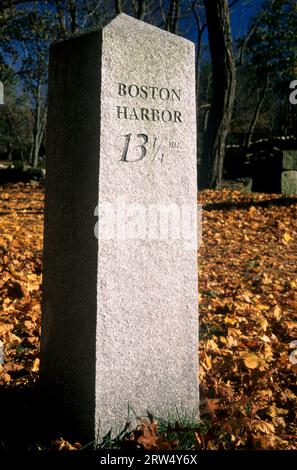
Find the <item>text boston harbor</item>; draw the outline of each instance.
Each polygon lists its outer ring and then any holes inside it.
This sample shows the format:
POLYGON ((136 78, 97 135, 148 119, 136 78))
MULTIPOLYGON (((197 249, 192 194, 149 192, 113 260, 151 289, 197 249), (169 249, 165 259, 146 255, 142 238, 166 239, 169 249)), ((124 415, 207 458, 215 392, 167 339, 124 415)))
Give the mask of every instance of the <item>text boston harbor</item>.
MULTIPOLYGON (((159 102, 174 102, 176 101, 180 102, 181 93, 180 89, 176 90, 172 88, 149 86, 132 84, 128 85, 124 83, 118 83, 118 95, 122 97, 141 99, 159 102)), ((117 118, 121 119, 149 121, 161 121, 167 123, 182 123, 182 118, 180 110, 149 108, 143 107, 139 107, 117 106, 117 118)))

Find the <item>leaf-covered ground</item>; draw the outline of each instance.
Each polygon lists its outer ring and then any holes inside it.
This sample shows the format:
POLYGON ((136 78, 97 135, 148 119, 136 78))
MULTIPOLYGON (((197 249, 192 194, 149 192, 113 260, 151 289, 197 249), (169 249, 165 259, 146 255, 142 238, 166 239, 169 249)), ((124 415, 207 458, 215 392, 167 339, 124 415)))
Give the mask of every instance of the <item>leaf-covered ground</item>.
MULTIPOLYGON (((232 449, 236 448, 271 449, 297 449, 297 398, 297 361, 289 343, 297 339, 297 197, 287 199, 278 195, 256 194, 245 195, 238 192, 224 191, 203 191, 199 197, 203 207, 203 240, 199 256, 200 278, 200 376, 202 405, 201 412, 202 424, 192 429, 177 423, 169 429, 151 419, 141 423, 137 429, 126 434, 117 445, 124 447, 166 448, 191 447, 199 449, 232 449)), ((34 391, 38 382, 42 267, 43 205, 43 188, 37 185, 20 184, 0 187, 0 335, 5 350, 5 362, 0 367, 0 396, 5 415, 5 426, 1 425, 0 446, 6 447, 6 425, 10 441, 17 435, 16 444, 25 436, 30 423, 38 411, 34 391)), ((41 448, 80 449, 80 444, 71 444, 61 438, 41 446, 41 448)), ((34 430, 35 444, 31 442, 31 448, 40 448, 41 436, 38 427, 34 430)))

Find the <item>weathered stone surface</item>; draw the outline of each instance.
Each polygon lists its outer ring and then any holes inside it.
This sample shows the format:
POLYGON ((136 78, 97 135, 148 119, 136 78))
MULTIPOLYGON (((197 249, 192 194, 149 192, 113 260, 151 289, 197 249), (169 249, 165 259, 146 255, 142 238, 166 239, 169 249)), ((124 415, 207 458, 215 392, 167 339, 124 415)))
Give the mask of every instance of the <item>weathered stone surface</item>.
POLYGON ((50 62, 44 269, 43 325, 41 355, 41 376, 43 385, 61 406, 62 413, 71 425, 87 437, 99 439, 112 428, 114 432, 120 431, 128 419, 150 412, 162 418, 178 419, 178 415, 198 416, 198 321, 197 294, 196 133, 194 45, 190 42, 124 15, 120 15, 100 32, 93 32, 56 45, 51 50, 50 62), (94 233, 94 211, 99 202, 100 217, 94 233), (167 222, 168 208, 171 212, 171 223, 167 222), (191 217, 191 227, 187 228, 187 216, 191 217))
POLYGON ((284 150, 283 153, 283 160, 282 165, 283 169, 288 170, 297 170, 297 150, 284 150))
POLYGON ((281 190, 282 194, 290 195, 297 194, 297 171, 284 171, 283 173, 282 171, 281 182, 281 190))

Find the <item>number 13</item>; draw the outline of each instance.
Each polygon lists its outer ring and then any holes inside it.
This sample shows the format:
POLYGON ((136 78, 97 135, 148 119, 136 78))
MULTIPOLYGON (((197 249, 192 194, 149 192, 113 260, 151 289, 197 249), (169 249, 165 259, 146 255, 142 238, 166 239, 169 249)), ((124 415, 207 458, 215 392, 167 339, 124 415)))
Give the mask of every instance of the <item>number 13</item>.
POLYGON ((139 139, 143 139, 143 143, 135 146, 141 150, 141 155, 135 160, 127 160, 127 157, 129 149, 131 138, 131 133, 129 134, 124 135, 125 139, 125 142, 123 152, 120 161, 129 162, 134 162, 142 160, 146 155, 147 153, 147 148, 145 147, 148 142, 148 136, 145 134, 138 134, 135 136, 139 139))

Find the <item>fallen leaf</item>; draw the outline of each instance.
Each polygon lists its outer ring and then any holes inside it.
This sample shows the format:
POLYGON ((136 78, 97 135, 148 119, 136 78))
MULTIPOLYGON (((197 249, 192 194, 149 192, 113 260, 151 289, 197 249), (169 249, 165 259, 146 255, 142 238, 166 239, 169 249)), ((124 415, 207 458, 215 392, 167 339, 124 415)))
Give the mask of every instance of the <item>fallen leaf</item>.
POLYGON ((275 429, 273 424, 268 422, 268 421, 259 420, 259 421, 256 420, 252 422, 252 429, 263 432, 265 434, 270 434, 275 432, 275 429))
POLYGON ((40 362, 39 358, 36 358, 34 361, 33 365, 31 370, 33 371, 31 372, 38 372, 39 370, 40 362))
POLYGON ((258 357, 256 354, 252 353, 247 353, 249 354, 244 355, 243 359, 245 364, 247 368, 252 369, 259 367, 260 362, 258 357))
POLYGON ((286 244, 291 240, 292 240, 292 238, 289 233, 285 232, 283 236, 283 243, 286 244))

